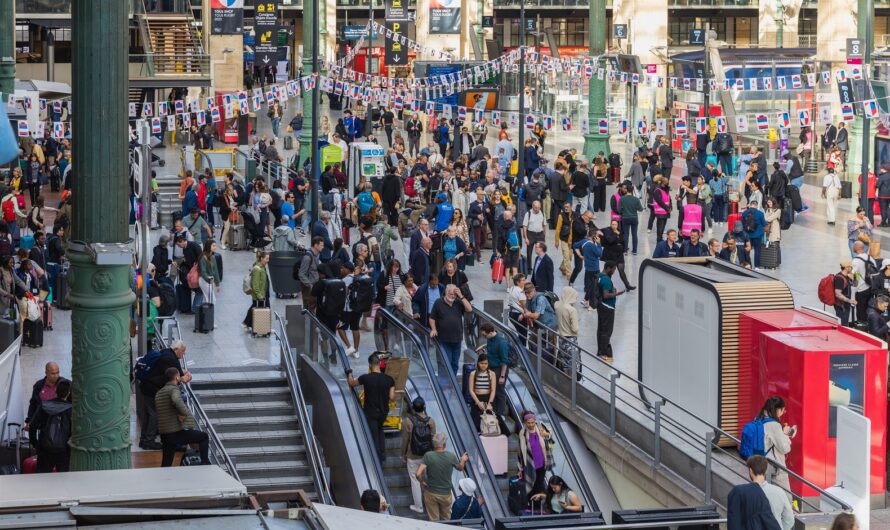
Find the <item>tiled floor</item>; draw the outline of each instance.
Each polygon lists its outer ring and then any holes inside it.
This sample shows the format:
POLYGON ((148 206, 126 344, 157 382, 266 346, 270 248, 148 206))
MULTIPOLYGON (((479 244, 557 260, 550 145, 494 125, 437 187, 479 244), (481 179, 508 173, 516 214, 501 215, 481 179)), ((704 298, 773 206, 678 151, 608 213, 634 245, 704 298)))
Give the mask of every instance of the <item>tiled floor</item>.
MULTIPOLYGON (((192 333, 192 316, 184 316, 181 321, 183 336, 188 346, 187 359, 191 366, 239 366, 253 364, 278 363, 278 344, 274 338, 253 338, 242 329, 241 322, 250 304, 250 298, 241 293, 241 280, 254 262, 251 252, 223 251, 225 276, 216 305, 216 329, 210 334, 192 333)), ((821 307, 816 295, 818 280, 827 273, 836 271, 839 260, 848 257, 845 223, 857 205, 851 200, 841 201, 837 226, 827 226, 825 216, 825 202, 818 198, 819 189, 811 184, 804 186, 803 195, 811 209, 799 216, 791 229, 783 233, 782 249, 783 265, 778 271, 763 271, 787 283, 794 294, 796 304, 821 307)), ((22 350, 26 392, 34 380, 42 376, 44 363, 51 360, 59 362, 63 376, 70 374, 71 364, 70 312, 55 310, 54 330, 46 333, 44 348, 22 350)), ((637 368, 637 321, 638 305, 635 294, 619 298, 613 342, 616 367, 633 374, 637 368)), ((467 269, 476 302, 481 308, 482 300, 504 299, 504 288, 491 284, 488 267, 479 265, 467 269)), ((642 260, 650 256, 655 244, 654 234, 648 234, 642 229, 639 255, 627 257, 628 275, 633 279, 642 260)), ((581 310, 581 342, 588 351, 595 351, 596 314, 581 310)), ((580 147, 583 142, 578 133, 564 133, 560 131, 551 136, 548 153, 569 145, 580 147)), ((158 174, 173 173, 178 169, 178 154, 169 148, 164 154, 169 163, 158 174)), ((273 309, 283 315, 285 306, 295 301, 274 299, 273 309)), ((371 350, 374 342, 370 336, 362 339, 362 350, 371 350)), ((714 227, 713 237, 723 237, 726 227, 714 227)), ((558 274, 555 291, 559 292, 566 280, 558 274)), ((878 241, 890 235, 884 228, 876 231, 878 241)), ((552 248, 550 252, 558 268, 560 258, 552 248)), ((265 133, 267 126, 261 122, 260 131, 265 133)), ((675 171, 675 181, 682 170, 678 167, 675 171)), ((399 243, 396 243, 396 256, 400 255, 399 243)), ((161 234, 154 231, 153 241, 161 234)), ((810 177, 810 183, 816 183, 816 177, 810 177)), ((580 289, 581 280, 575 286, 580 289)))

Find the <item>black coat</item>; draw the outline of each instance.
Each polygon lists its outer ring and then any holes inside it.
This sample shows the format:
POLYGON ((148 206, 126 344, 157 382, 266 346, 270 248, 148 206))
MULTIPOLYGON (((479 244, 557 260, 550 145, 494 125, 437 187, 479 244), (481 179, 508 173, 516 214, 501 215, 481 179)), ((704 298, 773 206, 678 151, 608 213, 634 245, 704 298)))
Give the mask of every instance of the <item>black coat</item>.
POLYGON ((140 389, 145 396, 153 400, 155 395, 167 382, 165 375, 166 370, 171 367, 177 368, 182 376, 183 372, 179 360, 175 353, 172 349, 167 348, 161 351, 161 355, 151 367, 148 378, 140 383, 140 389))
POLYGON ((380 196, 382 204, 393 206, 398 203, 401 197, 402 186, 399 176, 393 173, 388 173, 384 178, 382 184, 380 196))
MULTIPOLYGON (((29 423, 41 405, 40 394, 44 387, 46 378, 44 377, 37 381, 33 386, 27 414, 25 421, 29 423)), ((60 377, 59 381, 67 380, 65 377, 60 377)))
POLYGON ((601 259, 604 262, 609 261, 613 261, 616 263, 620 263, 624 262, 624 246, 620 235, 616 233, 609 228, 603 229, 603 234, 601 238, 601 244, 603 248, 601 259))
POLYGON ((410 254, 410 272, 414 278, 416 284, 427 283, 430 272, 430 256, 423 248, 419 248, 410 254))
MULTIPOLYGON (((389 274, 381 273, 378 277, 376 283, 376 303, 384 307, 386 303, 386 292, 385 288, 389 280, 389 274)), ((399 271, 398 276, 403 286, 404 285, 407 275, 406 273, 399 271)))
POLYGON ((727 505, 727 530, 781 530, 781 526, 773 514, 768 500, 760 485, 755 482, 734 486, 729 493, 727 505))

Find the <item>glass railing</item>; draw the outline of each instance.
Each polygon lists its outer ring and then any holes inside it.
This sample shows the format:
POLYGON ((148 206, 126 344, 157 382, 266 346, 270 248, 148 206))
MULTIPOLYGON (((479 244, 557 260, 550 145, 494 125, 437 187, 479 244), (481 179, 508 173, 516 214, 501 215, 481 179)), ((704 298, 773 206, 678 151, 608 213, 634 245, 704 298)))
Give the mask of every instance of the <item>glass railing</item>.
POLYGON ((202 53, 177 52, 168 54, 155 53, 143 54, 129 54, 129 61, 131 65, 140 65, 134 73, 131 67, 131 78, 145 78, 164 77, 177 78, 181 77, 196 78, 207 78, 210 74, 210 55, 202 53))
MULTIPOLYGON (((50 15, 71 15, 71 10, 72 0, 15 0, 15 12, 17 16, 50 15)), ((144 12, 143 4, 143 0, 130 0, 129 3, 130 8, 129 13, 131 15, 144 12)))

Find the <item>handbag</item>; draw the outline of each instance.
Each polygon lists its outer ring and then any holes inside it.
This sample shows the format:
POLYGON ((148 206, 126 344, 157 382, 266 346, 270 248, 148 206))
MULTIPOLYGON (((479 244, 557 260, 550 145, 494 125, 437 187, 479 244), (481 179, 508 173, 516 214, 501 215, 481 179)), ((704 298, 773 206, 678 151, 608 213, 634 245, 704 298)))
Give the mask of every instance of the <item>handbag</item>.
POLYGON ((497 436, 501 434, 498 419, 496 413, 494 412, 489 404, 485 410, 481 414, 479 427, 481 436, 497 436))
POLYGON ((857 239, 867 245, 871 243, 870 237, 869 237, 867 233, 860 231, 857 239))
POLYGON ((286 132, 289 134, 293 134, 294 130, 292 126, 290 125, 289 124, 286 128, 286 132))
POLYGON ((27 320, 32 321, 36 321, 42 319, 42 312, 38 303, 32 295, 26 296, 26 306, 27 312, 26 316, 27 320))
POLYGON ((191 269, 187 275, 187 283, 190 288, 195 289, 199 287, 199 265, 197 261, 191 269))

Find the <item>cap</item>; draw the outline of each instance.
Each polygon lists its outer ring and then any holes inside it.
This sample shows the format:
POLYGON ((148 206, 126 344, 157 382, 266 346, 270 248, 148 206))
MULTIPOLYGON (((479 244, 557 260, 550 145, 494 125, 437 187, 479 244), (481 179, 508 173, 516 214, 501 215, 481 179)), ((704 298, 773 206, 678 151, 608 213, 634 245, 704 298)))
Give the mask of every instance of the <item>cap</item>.
POLYGON ((472 478, 466 477, 459 480, 459 489, 465 494, 469 496, 473 496, 477 488, 475 481, 472 478))
POLYGON ((444 193, 440 193, 435 197, 438 199, 447 200, 447 195, 444 193))

